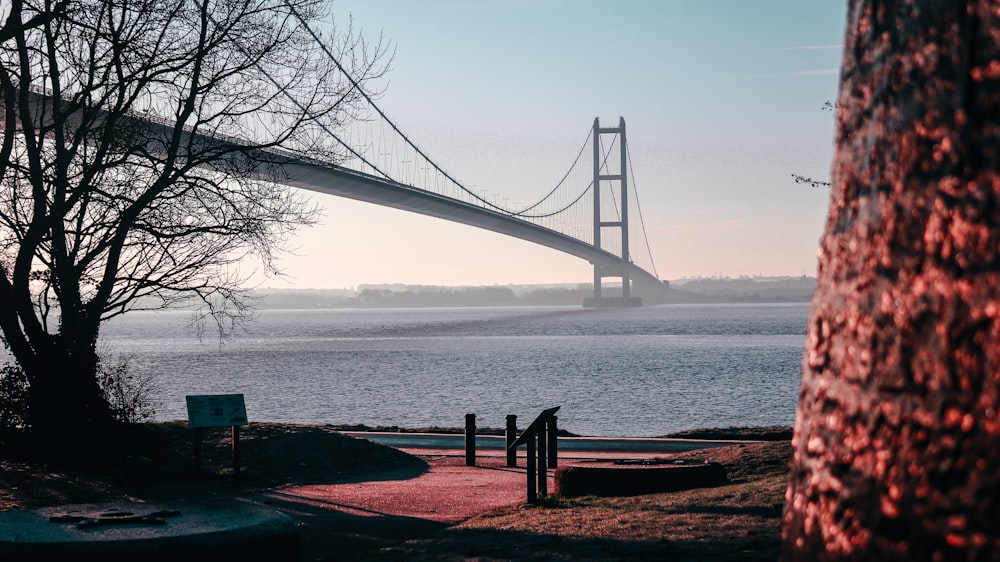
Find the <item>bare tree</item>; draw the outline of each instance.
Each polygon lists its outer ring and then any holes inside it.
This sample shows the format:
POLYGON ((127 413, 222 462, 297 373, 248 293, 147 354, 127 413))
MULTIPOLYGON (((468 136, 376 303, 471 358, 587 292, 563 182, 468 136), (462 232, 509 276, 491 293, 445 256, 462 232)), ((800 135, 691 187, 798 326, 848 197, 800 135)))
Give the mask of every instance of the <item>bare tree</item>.
POLYGON ((974 0, 967 2, 851 0, 839 99, 830 214, 821 244, 818 283, 810 317, 783 532, 783 560, 1000 560, 1000 281, 1000 50, 1000 17, 996 2, 974 0))
POLYGON ((222 326, 245 318, 249 309, 240 285, 247 273, 238 266, 253 258, 266 272, 275 272, 273 259, 296 227, 314 221, 314 211, 299 194, 274 182, 281 179, 281 163, 290 152, 334 162, 339 154, 328 132, 359 116, 360 90, 387 71, 388 58, 384 43, 368 44, 350 30, 325 36, 326 47, 341 57, 338 65, 319 47, 310 30, 328 16, 321 0, 77 0, 59 11, 51 0, 25 0, 9 13, 4 29, 13 35, 1 45, 5 139, 11 139, 0 191, 0 326, 4 340, 30 383, 30 412, 33 428, 45 434, 111 419, 96 380, 98 358, 95 347, 102 322, 132 309, 168 307, 184 299, 200 301, 204 314, 222 326), (32 29, 21 22, 40 23, 32 29))
MULTIPOLYGON (((10 40, 27 30, 40 26, 54 18, 57 13, 61 13, 65 10, 68 0, 63 1, 51 7, 51 11, 36 13, 29 20, 24 21, 23 15, 24 11, 23 0, 12 0, 7 8, 6 14, 0 12, 0 17, 6 16, 0 29, 0 45, 10 40)), ((5 113, 0 125, 4 129, 0 141, 0 177, 3 177, 13 149, 16 132, 15 113, 5 113)), ((16 90, 13 83, 12 78, 5 65, 0 65, 0 100, 14 100, 16 96, 16 90)), ((2 104, 0 111, 7 105, 2 104)))

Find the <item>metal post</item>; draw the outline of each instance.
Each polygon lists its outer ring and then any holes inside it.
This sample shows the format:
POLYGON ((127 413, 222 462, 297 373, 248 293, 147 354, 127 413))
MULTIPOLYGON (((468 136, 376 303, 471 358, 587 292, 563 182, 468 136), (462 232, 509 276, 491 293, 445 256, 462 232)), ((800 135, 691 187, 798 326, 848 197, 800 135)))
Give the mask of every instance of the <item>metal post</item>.
POLYGON ((527 501, 530 503, 537 503, 538 499, 536 484, 536 460, 535 455, 536 453, 535 434, 530 434, 525 442, 527 455, 526 460, 527 488, 527 501))
POLYGON ((234 425, 232 428, 232 449, 233 469, 234 475, 238 475, 240 472, 239 440, 239 426, 234 425))
POLYGON ((193 428, 193 446, 194 468, 196 474, 200 473, 202 460, 202 431, 200 427, 193 428))
POLYGON ((465 417, 466 421, 465 426, 465 444, 466 466, 476 466, 476 414, 468 413, 465 417))
POLYGON ((538 460, 537 468, 538 472, 538 489, 539 497, 543 498, 547 495, 547 471, 548 465, 547 461, 546 424, 542 422, 537 429, 538 448, 537 452, 538 460))
POLYGON ((548 434, 548 468, 557 468, 558 464, 557 457, 557 441, 558 437, 557 418, 556 416, 551 416, 547 424, 546 423, 548 434))
POLYGON ((516 467, 517 465, 516 459, 517 457, 516 449, 511 447, 517 437, 517 415, 506 415, 506 429, 505 433, 506 439, 506 467, 516 467))

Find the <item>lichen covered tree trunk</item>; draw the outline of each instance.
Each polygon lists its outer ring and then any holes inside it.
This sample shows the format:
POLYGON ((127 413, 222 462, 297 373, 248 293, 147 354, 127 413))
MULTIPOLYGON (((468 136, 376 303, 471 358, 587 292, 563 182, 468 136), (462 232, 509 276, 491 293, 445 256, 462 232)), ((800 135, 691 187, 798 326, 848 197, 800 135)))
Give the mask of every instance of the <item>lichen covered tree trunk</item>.
POLYGON ((821 244, 818 284, 810 317, 783 532, 783 560, 1000 560, 1000 179, 1000 4, 980 0, 967 2, 851 0, 849 7, 841 85, 830 214, 821 244))

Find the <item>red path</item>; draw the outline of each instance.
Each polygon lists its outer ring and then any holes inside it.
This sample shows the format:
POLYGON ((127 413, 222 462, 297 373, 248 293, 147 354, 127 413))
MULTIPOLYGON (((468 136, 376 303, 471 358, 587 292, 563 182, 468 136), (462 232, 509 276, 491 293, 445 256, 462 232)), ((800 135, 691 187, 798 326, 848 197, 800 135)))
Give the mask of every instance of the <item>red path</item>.
MULTIPOLYGON (((428 470, 420 473, 400 471, 369 475, 361 479, 344 483, 288 487, 266 494, 270 498, 284 502, 297 502, 340 511, 360 517, 387 516, 414 517, 447 524, 454 524, 498 508, 523 503, 527 500, 527 480, 523 450, 518 460, 518 468, 507 468, 503 451, 480 450, 474 467, 465 466, 464 452, 451 449, 402 448, 402 450, 427 462, 428 470)), ((625 453, 588 452, 560 457, 560 467, 592 461, 626 457, 631 459, 652 458, 663 454, 629 452, 625 453)), ((553 469, 549 469, 548 492, 554 493, 553 469)))
MULTIPOLYGON (((265 492, 247 500, 277 508, 299 521, 302 534, 302 561, 335 555, 337 559, 365 559, 374 556, 380 548, 390 547, 405 540, 427 536, 480 514, 504 507, 524 503, 527 497, 527 479, 522 456, 516 468, 507 468, 502 451, 480 451, 476 467, 466 467, 463 452, 454 450, 403 449, 427 462, 428 468, 424 471, 404 470, 368 475, 362 480, 337 484, 296 486, 265 492)), ((560 465, 575 463, 581 459, 560 458, 560 465)), ((601 453, 586 453, 587 458, 606 457, 601 453)), ((654 455, 629 453, 630 458, 649 457, 654 455)), ((550 468, 548 490, 555 491, 550 468)))
POLYGON ((373 480, 325 485, 312 485, 284 488, 270 494, 286 502, 298 502, 338 510, 357 517, 393 516, 419 518, 447 524, 454 524, 497 508, 526 502, 526 476, 524 467, 506 468, 502 457, 479 457, 476 467, 466 467, 464 456, 436 454, 420 451, 416 454, 428 463, 429 470, 418 475, 401 472, 372 475, 373 480))
POLYGON ((526 475, 522 458, 519 468, 505 468, 505 458, 498 456, 480 456, 475 467, 466 467, 464 457, 454 451, 406 450, 428 462, 425 471, 400 470, 366 476, 364 480, 336 484, 296 486, 264 492, 245 501, 271 506, 293 517, 300 523, 302 551, 301 560, 332 559, 369 559, 377 554, 378 549, 390 547, 409 539, 424 537, 480 514, 526 501, 526 475))

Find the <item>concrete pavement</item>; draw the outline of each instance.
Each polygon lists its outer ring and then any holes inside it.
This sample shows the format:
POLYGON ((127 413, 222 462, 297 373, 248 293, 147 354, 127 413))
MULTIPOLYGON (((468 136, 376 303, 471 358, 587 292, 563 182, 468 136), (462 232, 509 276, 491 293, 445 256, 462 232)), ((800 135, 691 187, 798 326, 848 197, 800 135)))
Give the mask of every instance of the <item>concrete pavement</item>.
MULTIPOLYGON (((558 438, 558 449, 560 457, 571 458, 565 453, 573 453, 577 455, 590 456, 597 453, 629 457, 636 455, 665 454, 744 443, 748 441, 703 440, 664 438, 563 437, 558 438)), ((412 433, 390 432, 344 432, 345 435, 364 439, 409 452, 419 452, 426 449, 457 452, 465 451, 465 434, 412 433)), ((506 442, 504 436, 476 435, 476 449, 483 454, 491 454, 496 451, 504 452, 506 442)))

